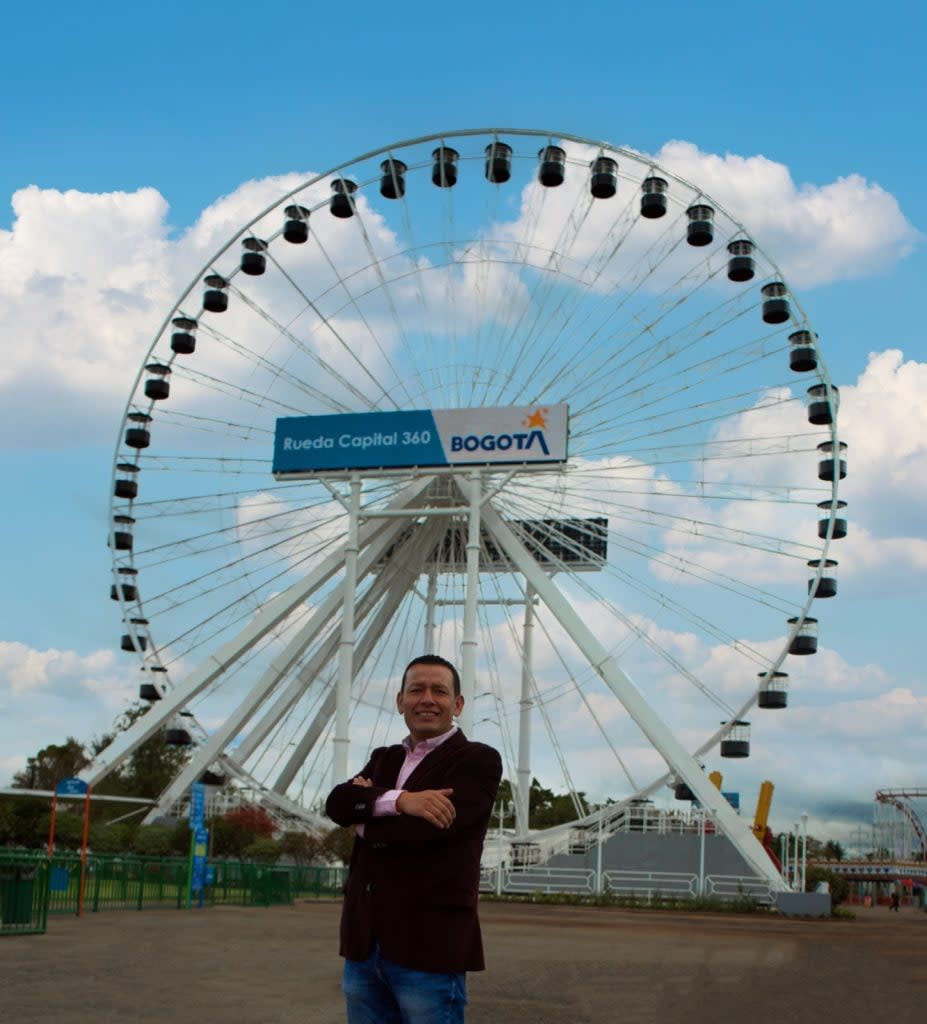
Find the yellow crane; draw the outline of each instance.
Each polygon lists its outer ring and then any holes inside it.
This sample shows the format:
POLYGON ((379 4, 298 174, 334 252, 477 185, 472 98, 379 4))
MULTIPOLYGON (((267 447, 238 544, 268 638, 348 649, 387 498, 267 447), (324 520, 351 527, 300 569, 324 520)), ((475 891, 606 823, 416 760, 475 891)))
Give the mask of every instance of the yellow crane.
POLYGON ((766 845, 766 837, 769 815, 774 789, 773 782, 766 780, 761 783, 752 830, 755 836, 762 844, 766 845))

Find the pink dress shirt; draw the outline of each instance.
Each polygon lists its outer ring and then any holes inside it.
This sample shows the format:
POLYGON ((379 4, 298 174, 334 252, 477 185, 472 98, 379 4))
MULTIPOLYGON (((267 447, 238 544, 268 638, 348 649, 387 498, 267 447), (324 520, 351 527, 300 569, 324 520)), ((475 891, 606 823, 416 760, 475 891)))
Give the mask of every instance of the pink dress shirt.
MULTIPOLYGON (((374 817, 397 815, 401 813, 396 806, 397 801, 405 782, 415 769, 428 754, 450 738, 459 728, 455 725, 445 733, 439 736, 424 740, 413 745, 410 735, 401 742, 406 749, 406 755, 398 775, 395 789, 386 791, 375 801, 372 813, 374 817)), ((355 831, 363 839, 364 825, 355 825, 355 831)))

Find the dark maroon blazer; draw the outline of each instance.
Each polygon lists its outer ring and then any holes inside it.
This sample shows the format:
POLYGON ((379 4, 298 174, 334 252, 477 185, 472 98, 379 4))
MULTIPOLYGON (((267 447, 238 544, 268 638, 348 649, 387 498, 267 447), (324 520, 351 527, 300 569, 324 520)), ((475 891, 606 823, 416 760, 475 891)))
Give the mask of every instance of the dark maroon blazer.
POLYGON ((402 966, 419 970, 457 972, 483 970, 484 962, 477 906, 483 842, 502 772, 500 755, 490 746, 470 741, 459 731, 427 755, 409 777, 403 788, 410 791, 451 788, 456 817, 451 827, 442 830, 423 819, 406 815, 373 817, 375 799, 394 787, 407 750, 401 745, 377 748, 359 775, 372 781, 370 788, 347 782, 334 787, 326 802, 326 812, 339 826, 364 825, 364 837, 355 840, 347 883, 341 923, 340 955, 355 961, 367 958, 376 939, 384 956, 402 966))

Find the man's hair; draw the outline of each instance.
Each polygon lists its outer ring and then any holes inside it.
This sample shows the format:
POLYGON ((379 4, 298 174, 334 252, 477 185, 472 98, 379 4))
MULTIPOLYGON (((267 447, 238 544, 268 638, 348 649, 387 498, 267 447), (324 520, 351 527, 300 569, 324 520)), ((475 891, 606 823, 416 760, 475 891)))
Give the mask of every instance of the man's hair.
POLYGON ((404 688, 408 671, 414 666, 419 665, 425 665, 440 666, 449 670, 452 674, 454 695, 459 696, 461 692, 460 677, 457 669, 451 662, 437 655, 427 654, 415 658, 407 665, 403 673, 400 688, 400 693, 404 688))

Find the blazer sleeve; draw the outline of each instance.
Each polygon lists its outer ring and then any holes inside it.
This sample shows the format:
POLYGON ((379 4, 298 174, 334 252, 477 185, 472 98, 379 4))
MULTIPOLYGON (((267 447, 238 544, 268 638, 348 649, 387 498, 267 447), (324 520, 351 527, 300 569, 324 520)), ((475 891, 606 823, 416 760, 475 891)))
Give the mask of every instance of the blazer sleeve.
POLYGON ((429 789, 452 788, 454 792, 450 798, 455 807, 456 815, 452 825, 444 830, 423 819, 403 814, 385 817, 370 817, 365 824, 365 839, 369 841, 391 842, 432 840, 441 841, 465 838, 469 835, 483 837, 497 793, 502 773, 501 757, 495 749, 487 745, 474 742, 470 744, 465 754, 453 763, 439 781, 429 780, 429 789))
MULTIPOLYGON (((363 786, 347 781, 334 787, 326 801, 325 812, 335 823, 343 827, 360 824, 367 826, 373 819, 373 810, 376 799, 392 787, 379 785, 363 786)), ((362 777, 370 779, 375 778, 388 748, 377 748, 372 753, 369 761, 358 774, 362 777)))

